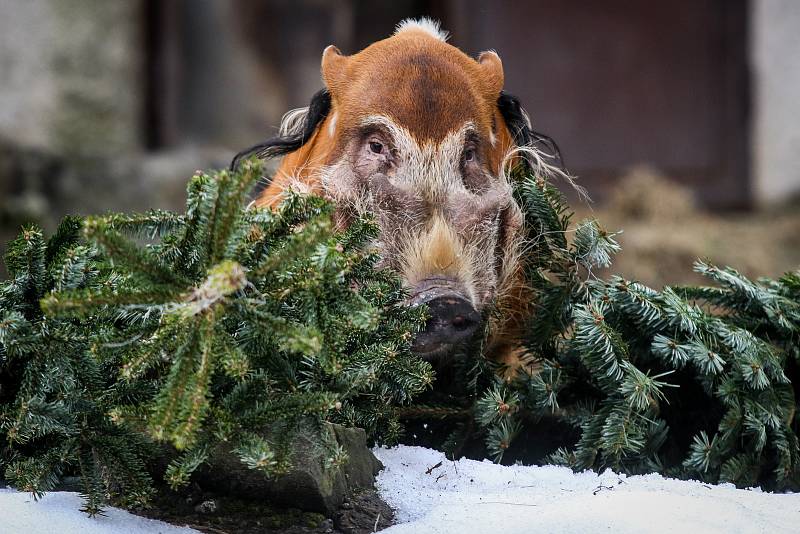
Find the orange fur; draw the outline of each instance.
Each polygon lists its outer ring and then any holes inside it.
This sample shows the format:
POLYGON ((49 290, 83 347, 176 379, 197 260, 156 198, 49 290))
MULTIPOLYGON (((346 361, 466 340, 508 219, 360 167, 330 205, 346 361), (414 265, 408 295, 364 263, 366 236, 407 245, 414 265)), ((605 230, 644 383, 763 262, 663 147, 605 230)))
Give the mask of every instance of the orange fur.
MULTIPOLYGON (((493 141, 487 149, 486 158, 487 167, 496 173, 515 143, 497 106, 497 98, 503 86, 504 78, 501 60, 494 52, 484 52, 476 60, 427 32, 416 28, 409 28, 350 56, 343 56, 333 45, 325 49, 322 60, 322 74, 332 102, 330 113, 309 140, 299 149, 284 157, 272 182, 259 199, 261 205, 274 206, 292 181, 299 180, 315 193, 326 195, 321 180, 321 170, 341 158, 352 131, 368 117, 378 115, 387 117, 406 128, 419 143, 437 143, 470 120, 482 136, 493 141)), ((520 267, 511 274, 510 288, 497 302, 500 317, 494 321, 494 333, 488 344, 488 356, 505 363, 517 370, 530 367, 528 359, 520 348, 519 337, 525 318, 529 315, 530 297, 520 267)), ((456 262, 458 236, 447 235, 447 227, 437 228, 435 219, 426 240, 427 251, 419 261, 419 268, 447 272, 456 262)))
POLYGON ((484 52, 477 61, 457 49, 421 30, 411 29, 377 42, 352 56, 342 56, 334 46, 326 48, 322 61, 323 78, 332 97, 332 110, 312 138, 302 147, 284 158, 272 182, 259 199, 259 204, 273 206, 278 202, 290 179, 298 179, 307 184, 314 192, 322 193, 319 168, 332 162, 343 150, 346 136, 339 134, 353 128, 367 116, 379 114, 387 115, 406 127, 419 141, 429 140, 438 141, 468 120, 472 120, 489 138, 493 123, 496 141, 489 153, 488 163, 491 169, 499 168, 505 155, 513 145, 512 138, 495 103, 503 84, 503 74, 501 60, 494 52, 484 52), (431 80, 429 84, 416 87, 399 82, 405 77, 419 75, 418 63, 434 64, 444 80, 431 80), (430 98, 436 107, 436 121, 428 114, 420 113, 419 98, 430 98), (441 92, 439 87, 463 87, 462 91, 441 92), (330 122, 336 115, 335 136, 329 135, 330 122))

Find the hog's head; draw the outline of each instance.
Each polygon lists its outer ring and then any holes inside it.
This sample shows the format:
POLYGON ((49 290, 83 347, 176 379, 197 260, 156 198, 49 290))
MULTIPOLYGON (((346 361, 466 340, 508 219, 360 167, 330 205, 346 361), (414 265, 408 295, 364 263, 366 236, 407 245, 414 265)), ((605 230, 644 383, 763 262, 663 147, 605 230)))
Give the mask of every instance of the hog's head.
POLYGON ((303 111, 287 114, 281 137, 249 150, 267 156, 289 152, 261 202, 272 204, 286 187, 299 187, 322 194, 336 202, 338 220, 344 225, 356 215, 368 212, 376 217, 381 232, 376 244, 384 264, 400 273, 408 288, 408 305, 427 304, 431 318, 414 343, 415 351, 430 359, 447 353, 479 331, 492 310, 504 308, 500 303, 520 282, 518 257, 523 217, 504 171, 510 158, 522 147, 535 162, 545 165, 530 144, 532 133, 526 116, 514 98, 502 92, 504 77, 501 60, 495 52, 483 52, 475 60, 446 42, 446 35, 430 20, 402 22, 394 35, 348 57, 332 45, 324 50, 321 71, 326 86, 303 111))

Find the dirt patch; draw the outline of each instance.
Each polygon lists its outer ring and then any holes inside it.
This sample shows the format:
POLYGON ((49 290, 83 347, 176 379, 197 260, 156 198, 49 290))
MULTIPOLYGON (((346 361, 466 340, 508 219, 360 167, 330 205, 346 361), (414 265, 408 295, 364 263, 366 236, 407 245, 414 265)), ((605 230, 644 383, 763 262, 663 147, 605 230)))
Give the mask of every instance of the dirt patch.
POLYGON ((381 499, 376 490, 358 490, 331 517, 299 510, 271 507, 260 502, 247 501, 202 491, 196 486, 186 493, 177 493, 165 488, 159 489, 151 508, 130 511, 137 514, 177 525, 185 525, 208 534, 326 534, 331 533, 354 534, 365 534, 380 531, 393 524, 394 514, 390 507, 381 499))

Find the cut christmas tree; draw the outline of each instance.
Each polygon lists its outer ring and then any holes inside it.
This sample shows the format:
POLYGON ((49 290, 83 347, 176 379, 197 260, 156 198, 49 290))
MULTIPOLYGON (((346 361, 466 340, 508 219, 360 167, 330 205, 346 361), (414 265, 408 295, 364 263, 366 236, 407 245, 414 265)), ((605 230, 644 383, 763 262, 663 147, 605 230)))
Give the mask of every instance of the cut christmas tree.
MULTIPOLYGON (((694 268, 714 284, 707 287, 665 287, 660 291, 614 276, 603 281, 593 273, 610 266, 612 257, 620 248, 613 236, 592 219, 570 225, 571 214, 559 191, 521 167, 516 174, 517 199, 525 211, 531 253, 525 258, 527 277, 535 292, 536 312, 529 322, 525 344, 529 354, 511 369, 479 364, 466 355, 455 382, 479 386, 449 397, 441 416, 453 430, 444 443, 451 452, 461 452, 467 441, 480 435, 485 445, 471 454, 487 454, 497 460, 521 459, 567 465, 576 469, 609 468, 628 473, 661 472, 672 476, 781 489, 797 489, 800 482, 798 397, 789 378, 797 379, 800 359, 800 272, 788 273, 778 280, 751 281, 734 270, 698 261, 694 268)), ((438 405, 405 412, 416 417, 437 416, 438 405)))
POLYGON ((67 221, 51 244, 44 245, 40 231, 26 230, 12 248, 7 261, 14 278, 2 287, 4 320, 0 325, 0 355, 13 390, 4 393, 3 420, 5 475, 18 487, 39 494, 52 488, 60 474, 71 468, 79 472, 86 484, 87 511, 96 513, 108 494, 147 500, 147 474, 139 458, 165 452, 152 444, 164 441, 180 453, 167 467, 166 478, 173 487, 185 485, 219 443, 225 443, 246 466, 274 476, 289 470, 293 437, 299 432, 316 437, 331 467, 346 461, 345 452, 321 429, 329 421, 365 428, 372 440, 395 442, 399 429, 393 407, 407 402, 433 381, 429 365, 410 354, 410 344, 425 311, 401 306, 402 290, 396 276, 372 268, 377 258, 363 247, 376 231, 370 221, 356 221, 344 234, 333 231, 330 205, 319 198, 291 195, 276 213, 246 205, 249 192, 261 174, 259 164, 250 161, 235 173, 197 174, 189 184, 186 214, 152 212, 141 215, 110 215, 67 221), (81 428, 93 439, 83 448, 81 428))
POLYGON ((592 219, 575 224, 559 191, 526 165, 512 173, 516 197, 526 216, 527 252, 522 261, 536 304, 523 341, 527 353, 504 367, 484 359, 477 349, 436 370, 411 352, 411 342, 425 319, 425 307, 407 308, 402 284, 393 273, 376 267, 379 258, 370 250, 377 229, 369 220, 356 220, 343 232, 332 224, 333 206, 319 198, 290 193, 276 212, 248 204, 249 194, 262 172, 253 160, 235 172, 199 173, 190 180, 186 213, 161 212, 67 219, 51 239, 28 227, 11 246, 6 261, 11 277, 0 288, 0 464, 10 483, 37 496, 52 489, 64 473, 81 475, 86 511, 94 515, 106 502, 147 503, 153 463, 166 458, 165 480, 174 488, 185 486, 222 445, 246 467, 274 477, 291 469, 292 448, 299 437, 318 445, 328 467, 341 466, 348 458, 326 429, 329 422, 365 429, 370 443, 424 442, 457 455, 488 456, 498 461, 554 462, 578 469, 608 467, 628 473, 653 472, 776 489, 796 489, 800 483, 796 381, 800 362, 800 273, 790 273, 778 280, 749 280, 733 270, 698 261, 695 268, 713 283, 707 287, 666 287, 659 291, 619 277, 597 278, 620 248, 614 236, 592 219))

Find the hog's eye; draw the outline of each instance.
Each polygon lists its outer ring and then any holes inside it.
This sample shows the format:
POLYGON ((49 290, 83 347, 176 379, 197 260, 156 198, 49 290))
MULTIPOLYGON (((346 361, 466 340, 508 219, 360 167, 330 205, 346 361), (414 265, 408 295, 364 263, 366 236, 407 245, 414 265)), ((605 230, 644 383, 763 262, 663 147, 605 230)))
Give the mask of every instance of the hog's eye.
POLYGON ((384 145, 381 142, 372 140, 374 141, 369 141, 369 145, 370 151, 376 154, 382 154, 384 149, 384 145))

